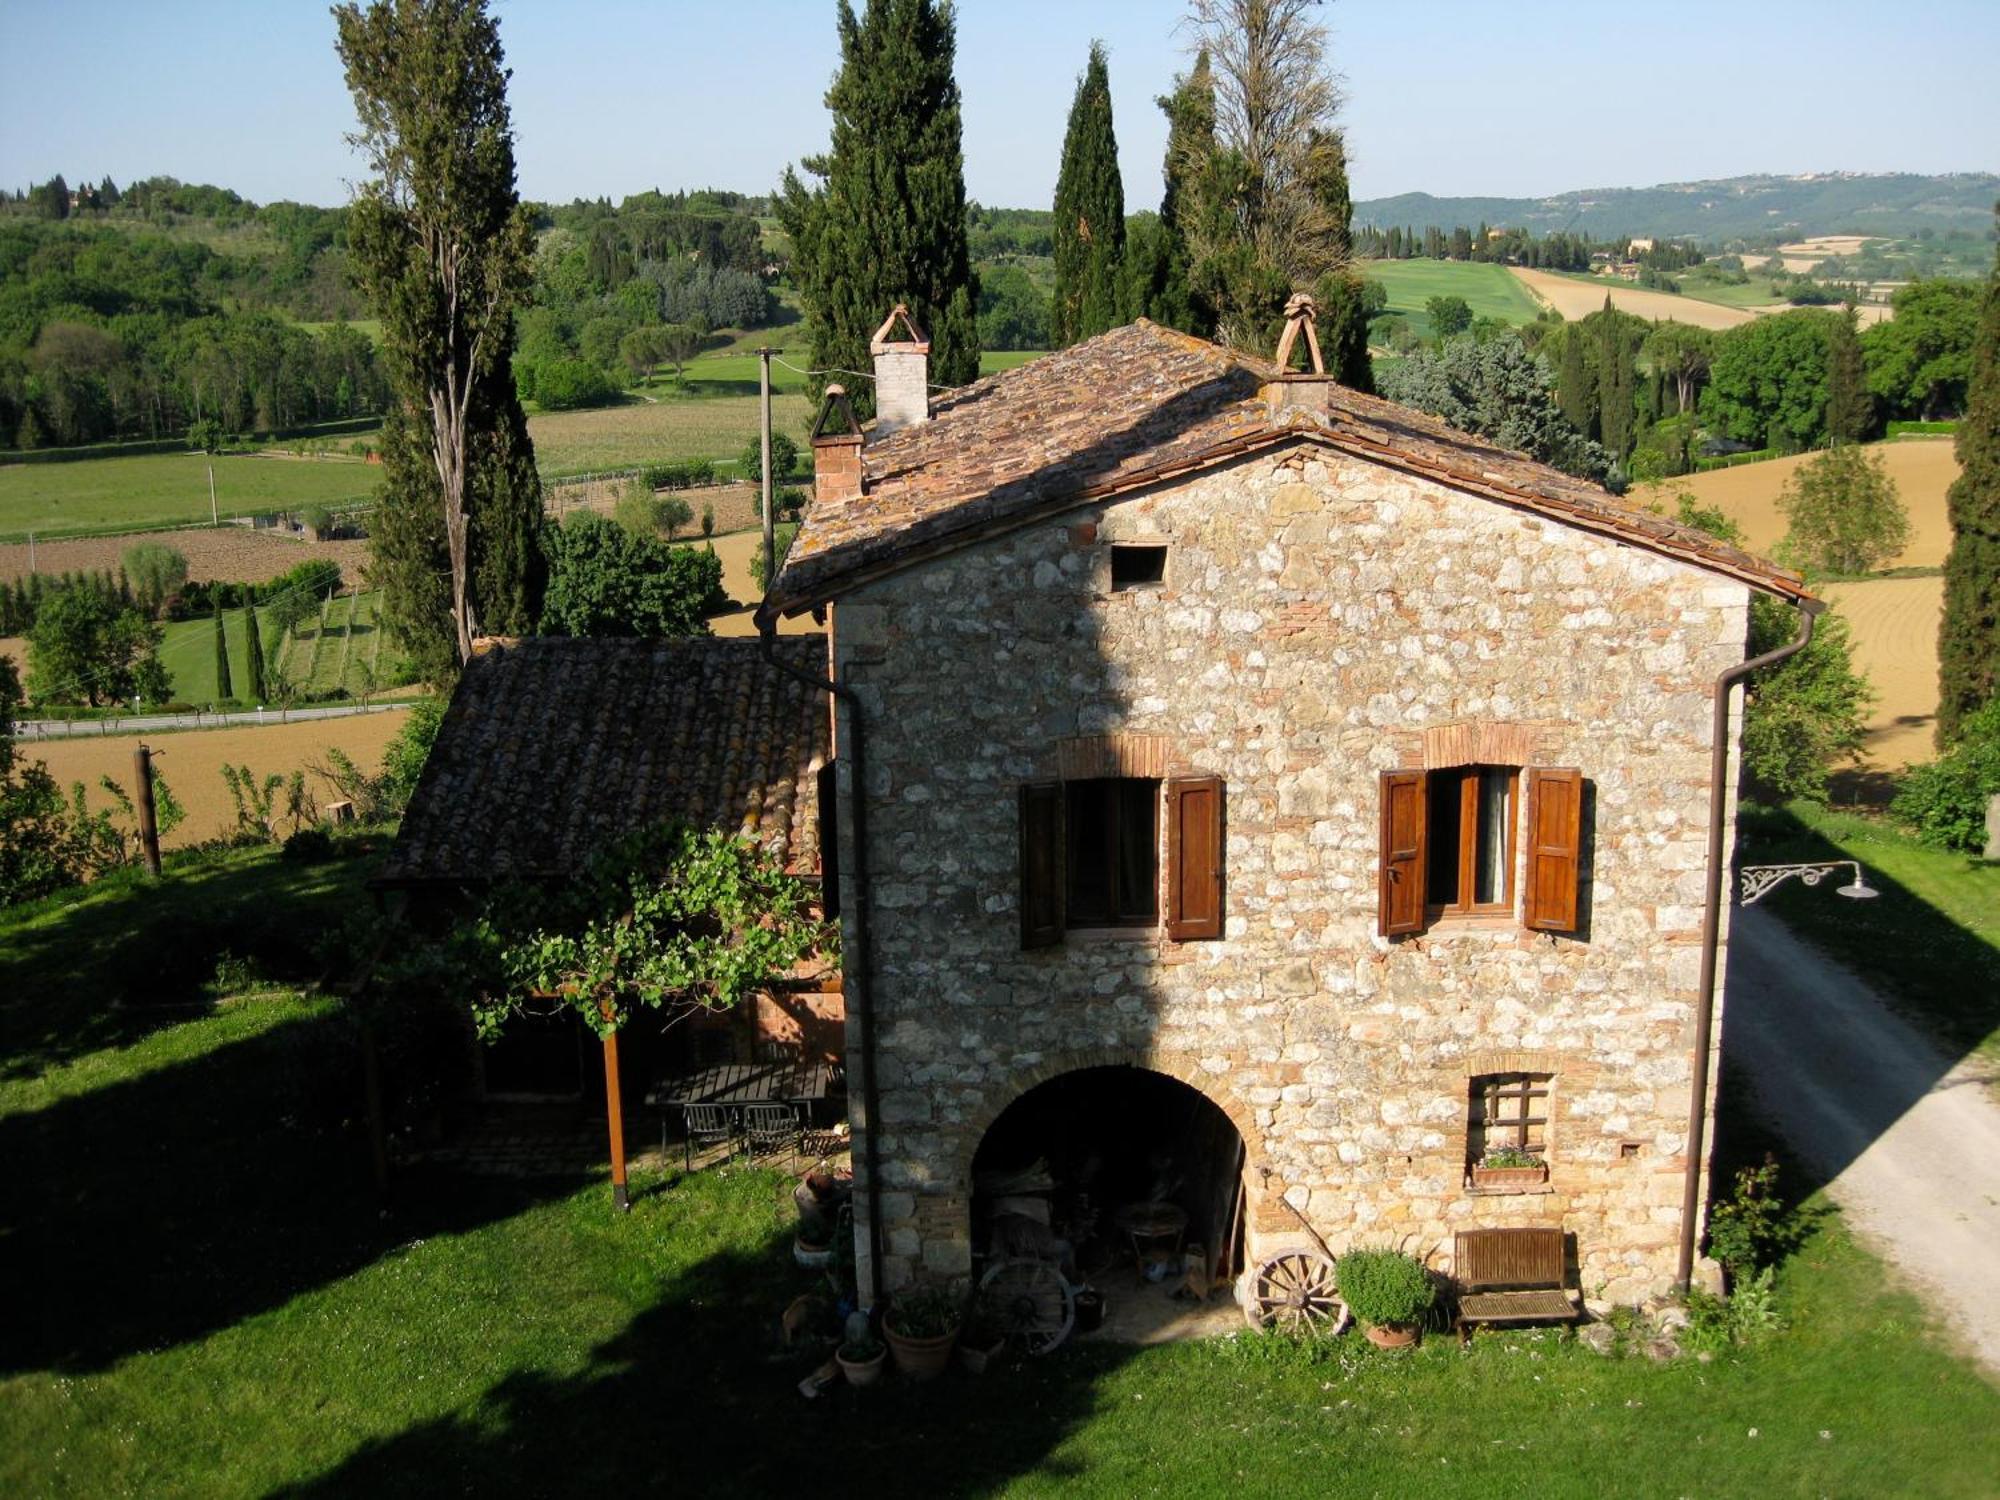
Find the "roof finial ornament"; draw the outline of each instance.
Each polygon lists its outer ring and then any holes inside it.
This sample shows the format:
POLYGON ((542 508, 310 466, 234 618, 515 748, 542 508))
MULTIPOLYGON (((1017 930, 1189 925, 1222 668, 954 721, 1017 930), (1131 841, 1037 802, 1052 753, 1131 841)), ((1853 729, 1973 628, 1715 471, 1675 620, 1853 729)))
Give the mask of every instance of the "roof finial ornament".
POLYGON ((1289 372, 1292 353, 1299 333, 1303 331, 1310 364, 1309 374, 1324 375, 1325 369, 1315 327, 1315 305, 1310 293, 1299 292, 1292 295, 1284 308, 1285 324, 1276 352, 1276 362, 1281 369, 1289 372))
POLYGON ((821 405, 809 434, 809 442, 826 438, 861 437, 861 428, 855 416, 844 386, 838 383, 828 383, 824 389, 821 405))

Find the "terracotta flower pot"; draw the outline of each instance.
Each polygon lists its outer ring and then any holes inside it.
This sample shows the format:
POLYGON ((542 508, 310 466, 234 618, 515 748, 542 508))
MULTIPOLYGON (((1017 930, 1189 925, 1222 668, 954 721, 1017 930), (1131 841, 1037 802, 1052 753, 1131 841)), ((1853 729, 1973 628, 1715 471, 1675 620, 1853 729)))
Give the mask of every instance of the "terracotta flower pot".
POLYGON ((1411 1347, 1419 1342, 1421 1329, 1418 1324, 1393 1324, 1389 1325, 1367 1325, 1364 1330, 1366 1338, 1378 1348, 1391 1349, 1411 1347))
POLYGON ((932 1338, 913 1338, 900 1334, 891 1323, 885 1322, 883 1332, 899 1372, 911 1380, 922 1381, 935 1379, 948 1367, 958 1336, 958 1329, 932 1338))
POLYGON ((875 1383, 880 1377, 887 1355, 887 1349, 877 1351, 869 1360, 850 1361, 843 1352, 836 1352, 836 1361, 845 1379, 851 1386, 862 1387, 875 1383))
POLYGON ((1480 1188, 1519 1191, 1538 1187, 1547 1182, 1548 1170, 1545 1163, 1531 1166, 1511 1167, 1496 1167, 1474 1166, 1472 1173, 1473 1186, 1480 1188))
POLYGON ((991 1363, 1001 1354, 1005 1345, 1004 1339, 996 1338, 988 1345, 982 1348, 962 1342, 958 1345, 957 1354, 960 1366, 970 1374, 983 1374, 991 1363))

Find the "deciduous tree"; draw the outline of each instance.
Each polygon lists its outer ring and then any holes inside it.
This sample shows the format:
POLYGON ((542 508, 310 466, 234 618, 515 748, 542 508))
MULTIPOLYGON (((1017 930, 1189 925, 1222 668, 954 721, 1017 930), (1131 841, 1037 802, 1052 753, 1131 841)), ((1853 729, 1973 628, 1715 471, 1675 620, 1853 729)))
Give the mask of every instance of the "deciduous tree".
POLYGON ((690 547, 670 547, 656 539, 633 535, 601 517, 586 512, 547 532, 551 574, 545 605, 544 629, 553 634, 593 637, 675 638, 709 633, 705 617, 723 603, 720 561, 712 551, 690 547))
POLYGON ((1313 17, 1314 0, 1192 0, 1187 18, 1196 51, 1208 54, 1213 78, 1214 131, 1209 145, 1191 130, 1184 176, 1192 202, 1185 221, 1189 244, 1191 288, 1215 307, 1218 336, 1242 349, 1268 351, 1287 298, 1342 267, 1348 258, 1350 205, 1343 138, 1336 124, 1343 97, 1326 55, 1327 32, 1313 17))
POLYGON ((157 703, 169 695, 168 679, 157 658, 160 630, 135 609, 121 606, 113 595, 87 584, 77 584, 42 598, 28 639, 28 691, 38 703, 112 704, 137 697, 157 703))
MULTIPOLYGON (((955 15, 941 0, 866 0, 860 17, 850 0, 840 0, 836 18, 843 64, 825 98, 833 117, 831 149, 800 164, 819 183, 811 188, 788 167, 777 204, 778 215, 793 244, 792 270, 800 290, 814 366, 867 371, 870 336, 895 304, 903 303, 931 341, 930 379, 944 385, 966 384, 979 374, 978 283, 968 254, 959 90, 954 77, 955 15)), ((849 388, 858 415, 872 415, 874 396, 871 382, 849 388)), ((814 376, 817 397, 824 377, 814 376)))
POLYGON ((1780 548, 1783 554, 1815 572, 1849 575, 1868 572, 1902 551, 1909 541, 1909 519, 1894 482, 1888 475, 1880 456, 1852 444, 1841 444, 1811 458, 1788 479, 1776 503, 1791 523, 1780 548))
POLYGON ((1954 539, 1945 564, 1945 599, 1939 638, 1940 678, 1938 741, 1943 748, 1953 744, 1967 715, 2000 697, 2000 260, 1986 283, 1971 364, 1966 412, 1955 437, 1961 473, 1947 494, 1954 539))
POLYGON ((377 176, 361 188, 347 226, 351 262, 382 322, 382 342, 399 395, 384 431, 384 490, 375 530, 377 566, 389 621, 428 673, 439 677, 469 658, 478 631, 530 629, 539 605, 541 500, 531 447, 511 372, 512 318, 527 296, 532 276, 533 220, 518 198, 504 62, 497 27, 483 0, 378 0, 335 7, 338 47, 361 124, 355 139, 377 176), (429 580, 443 574, 443 595, 429 580), (443 633, 435 611, 446 605, 443 633))
POLYGON ((1102 42, 1093 42, 1085 71, 1079 79, 1071 107, 1055 194, 1052 226, 1055 282, 1052 309, 1052 336, 1056 347, 1064 347, 1123 323, 1125 229, 1124 198, 1118 163, 1106 55, 1102 42))

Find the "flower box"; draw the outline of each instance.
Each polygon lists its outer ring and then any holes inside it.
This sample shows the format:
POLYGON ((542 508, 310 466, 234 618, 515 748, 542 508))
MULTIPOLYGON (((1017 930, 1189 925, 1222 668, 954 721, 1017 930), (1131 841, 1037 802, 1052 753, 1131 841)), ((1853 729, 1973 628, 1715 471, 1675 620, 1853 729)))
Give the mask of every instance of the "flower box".
POLYGON ((1525 1166, 1494 1166, 1474 1165, 1470 1172, 1473 1188, 1495 1191, 1527 1191, 1544 1185, 1548 1178, 1548 1168, 1546 1162, 1525 1166))

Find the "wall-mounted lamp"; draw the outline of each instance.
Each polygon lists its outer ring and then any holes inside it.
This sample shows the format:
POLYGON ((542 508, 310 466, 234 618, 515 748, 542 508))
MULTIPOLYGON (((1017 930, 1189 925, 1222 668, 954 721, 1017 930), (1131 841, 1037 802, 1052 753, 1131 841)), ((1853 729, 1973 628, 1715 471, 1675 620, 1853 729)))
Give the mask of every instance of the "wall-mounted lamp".
POLYGON ((1852 899, 1873 899, 1881 893, 1867 884, 1858 860, 1744 867, 1740 872, 1741 882, 1740 903, 1747 906, 1754 903, 1770 890, 1795 875, 1807 886, 1816 886, 1827 876, 1841 870, 1851 869, 1854 877, 1848 884, 1836 887, 1836 894, 1852 899))

